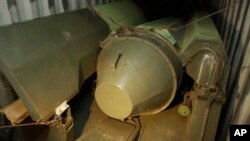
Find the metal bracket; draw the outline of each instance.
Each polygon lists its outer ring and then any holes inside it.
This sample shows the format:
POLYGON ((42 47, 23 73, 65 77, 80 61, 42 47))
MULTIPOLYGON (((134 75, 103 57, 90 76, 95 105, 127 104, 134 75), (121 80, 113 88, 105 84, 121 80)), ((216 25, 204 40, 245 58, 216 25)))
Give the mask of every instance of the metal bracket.
POLYGON ((65 100, 62 104, 57 107, 56 106, 55 112, 57 116, 59 116, 69 108, 69 106, 65 100))
POLYGON ((224 91, 220 89, 217 87, 209 88, 202 86, 195 85, 193 88, 193 90, 187 93, 184 97, 184 103, 185 101, 185 97, 188 97, 190 102, 191 101, 193 100, 191 99, 198 99, 196 98, 206 99, 211 100, 209 101, 216 100, 218 102, 224 103, 225 102, 225 98, 224 91))
POLYGON ((55 116, 52 118, 60 120, 60 121, 54 124, 50 125, 50 129, 47 141, 53 141, 57 140, 64 141, 72 141, 74 140, 73 131, 73 117, 72 119, 70 108, 66 101, 63 102, 63 103, 58 106, 55 110, 55 116))

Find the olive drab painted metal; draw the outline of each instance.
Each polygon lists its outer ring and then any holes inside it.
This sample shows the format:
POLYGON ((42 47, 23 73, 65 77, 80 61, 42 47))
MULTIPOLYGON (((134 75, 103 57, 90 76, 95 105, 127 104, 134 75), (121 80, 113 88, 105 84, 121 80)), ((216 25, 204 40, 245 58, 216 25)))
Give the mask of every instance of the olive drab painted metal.
MULTIPOLYGON (((207 13, 201 12, 196 13, 191 20, 192 24, 185 25, 180 19, 172 18, 167 18, 145 23, 146 21, 132 1, 128 0, 106 5, 95 6, 91 11, 83 10, 61 14, 28 22, 16 24, 8 27, 0 28, 0 74, 2 82, 2 76, 13 88, 24 105, 33 120, 56 120, 56 123, 50 124, 44 140, 53 140, 69 141, 73 140, 73 120, 68 102, 78 92, 80 87, 87 78, 97 70, 97 83, 95 91, 95 99, 92 104, 89 117, 82 135, 78 140, 105 140, 109 141, 116 140, 138 140, 149 141, 153 140, 162 141, 168 140, 185 141, 214 141, 221 108, 225 100, 225 88, 227 81, 229 68, 222 41, 211 19, 197 20, 207 15, 207 13), (193 79, 190 89, 178 94, 186 74, 193 79), (173 99, 179 96, 184 97, 182 102, 173 104, 173 99), (100 45, 102 49, 99 56, 99 42, 103 40, 100 45), (112 31, 108 37, 108 30, 112 31)), ((0 103, 6 105, 6 97, 4 103, 0 103)))
POLYGON ((16 92, 17 94, 24 104, 33 120, 48 119, 52 117, 55 113, 55 108, 61 104, 62 102, 70 100, 79 90, 85 79, 95 72, 96 66, 96 59, 99 52, 99 43, 108 33, 108 26, 99 17, 94 15, 86 9, 85 10, 75 11, 36 20, 29 22, 15 24, 8 27, 0 28, 0 70, 7 79, 16 92))
MULTIPOLYGON (((29 115, 35 121, 56 121, 55 123, 51 123, 47 129, 46 134, 39 136, 39 140, 56 141, 54 140, 66 141, 70 141, 74 140, 73 129, 73 119, 70 108, 67 102, 77 94, 85 80, 91 76, 96 70, 96 62, 98 54, 100 50, 98 47, 100 42, 108 35, 109 31, 107 24, 100 18, 92 13, 87 9, 65 13, 31 21, 12 25, 8 27, 0 28, 0 66, 1 82, 8 84, 13 88, 18 97, 21 102, 19 107, 15 106, 18 104, 10 104, 3 109, 3 111, 11 122, 21 122, 29 115), (24 112, 16 113, 14 111, 21 107, 24 112), (2 76, 7 80, 2 81, 2 76), (12 111, 4 111, 7 108, 12 111), (15 113, 14 116, 10 113, 15 113)), ((1 96, 13 94, 1 88, 1 96)), ((0 104, 7 104, 0 102, 0 104)), ((15 99, 8 102, 10 103, 15 99)))
POLYGON ((126 31, 112 35, 101 44, 102 50, 98 58, 97 71, 97 86, 95 95, 97 103, 106 114, 114 118, 123 119, 133 116, 147 114, 157 113, 165 109, 170 104, 174 97, 179 84, 180 84, 182 73, 182 66, 181 61, 173 47, 170 43, 163 40, 156 34, 142 28, 136 28, 134 32, 126 31), (108 98, 110 102, 107 102, 108 98))
POLYGON ((111 31, 114 31, 122 26, 136 26, 140 24, 142 24, 146 22, 146 18, 144 17, 140 11, 132 1, 133 0, 123 0, 113 3, 100 5, 93 7, 94 12, 97 14, 106 21, 107 25, 108 24, 111 31))
MULTIPOLYGON (((97 85, 95 93, 95 97, 97 104, 102 111, 109 116, 116 119, 125 120, 125 125, 127 118, 146 114, 154 114, 163 110, 171 103, 181 81, 183 72, 185 72, 194 80, 193 87, 190 91, 185 92, 183 103, 179 104, 179 110, 171 110, 171 114, 175 115, 179 111, 181 115, 186 117, 186 122, 182 125, 185 129, 184 138, 180 139, 177 133, 163 138, 161 140, 171 140, 176 139, 192 141, 210 141, 214 140, 221 108, 225 100, 225 92, 228 76, 229 68, 223 44, 219 35, 211 19, 207 18, 202 20, 197 20, 202 17, 207 16, 207 12, 197 12, 190 21, 197 21, 187 26, 183 24, 180 19, 172 18, 166 18, 140 25, 136 27, 130 27, 122 26, 108 36, 101 44, 102 50, 98 58, 97 71, 97 85)), ((163 119, 168 120, 169 125, 162 126, 151 120, 141 124, 148 126, 153 125, 167 130, 171 126, 172 133, 179 132, 180 128, 172 125, 173 119, 163 119)), ((151 137, 159 135, 153 132, 153 128, 146 128, 151 137)), ((146 139, 144 134, 140 134, 142 139, 146 139)), ((167 109, 163 113, 169 113, 167 109)), ((152 137, 147 140, 153 140, 152 137)), ((174 124, 179 126, 179 123, 174 124)))

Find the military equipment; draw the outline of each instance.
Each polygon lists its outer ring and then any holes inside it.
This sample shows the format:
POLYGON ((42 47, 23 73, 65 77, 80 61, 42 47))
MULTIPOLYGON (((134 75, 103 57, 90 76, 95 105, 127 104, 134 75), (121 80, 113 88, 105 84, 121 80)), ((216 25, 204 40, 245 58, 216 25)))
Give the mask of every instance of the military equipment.
MULTIPOLYGON (((190 21, 194 23, 186 25, 182 23, 181 19, 173 18, 166 18, 142 24, 135 27, 130 27, 122 26, 106 38, 101 44, 102 50, 98 58, 97 69, 97 84, 95 92, 96 103, 105 114, 112 118, 120 120, 125 124, 130 124, 132 119, 138 117, 140 122, 136 122, 134 126, 139 125, 142 129, 144 126, 144 132, 138 135, 141 140, 154 140, 154 137, 164 133, 155 133, 153 127, 160 128, 156 132, 170 131, 174 134, 161 136, 156 140, 214 140, 215 135, 220 113, 221 107, 225 100, 225 89, 227 81, 229 66, 228 68, 227 59, 222 42, 213 22, 210 18, 200 19, 207 16, 207 12, 197 12, 190 21), (187 81, 181 79, 184 73, 192 79, 192 83, 183 85, 191 86, 189 90, 178 87, 187 81), (185 94, 181 96, 182 102, 177 104, 173 104, 171 109, 167 108, 173 101, 174 97, 179 97, 178 89, 185 94), (158 120, 165 120, 163 125, 151 119, 149 115, 153 118, 155 114, 160 112, 158 120), (183 133, 182 137, 178 134, 181 130, 183 133)), ((110 140, 100 133, 109 134, 112 138, 112 131, 106 131, 101 128, 103 124, 107 125, 104 120, 100 125, 96 125, 96 129, 92 129, 85 130, 86 134, 94 130, 98 130, 95 133, 107 140, 110 140)), ((114 135, 114 141, 118 138, 114 135)), ((109 130, 120 130, 118 128, 109 130)), ((113 127, 106 127, 106 130, 113 127)), ((126 129, 120 129, 121 132, 126 129)), ((124 131, 124 137, 127 137, 124 131)))
MULTIPOLYGON (((207 16, 207 12, 197 12, 188 24, 184 24, 181 19, 169 17, 154 21, 148 22, 133 3, 132 1, 120 1, 116 3, 97 6, 92 8, 73 12, 66 13, 0 28, 0 105, 1 110, 13 125, 33 121, 32 125, 47 125, 33 127, 27 131, 34 130, 33 135, 25 133, 30 136, 22 140, 51 140, 69 141, 74 140, 73 133, 73 120, 68 102, 78 93, 84 81, 88 78, 97 70, 97 76, 95 93, 88 120, 84 126, 83 134, 77 140, 104 140, 108 141, 119 140, 151 140, 161 141, 166 140, 210 141, 214 140, 222 105, 225 100, 225 89, 229 69, 222 41, 211 19, 202 17, 207 16)), ((1 121, 5 120, 0 116, 1 121)))
MULTIPOLYGON (((95 72, 96 66, 96 59, 99 52, 99 44, 108 34, 108 26, 98 17, 93 15, 88 9, 75 11, 27 22, 0 28, 0 61, 1 83, 9 84, 0 89, 1 93, 1 97, 7 94, 10 98, 12 93, 9 89, 7 92, 7 86, 12 86, 21 101, 13 103, 20 106, 8 106, 3 111, 11 121, 12 123, 17 124, 24 120, 29 114, 34 121, 46 120, 50 120, 54 118, 59 118, 61 122, 51 126, 55 131, 59 131, 60 140, 68 140, 73 137, 72 130, 73 124, 69 106, 67 102, 78 93, 84 81, 95 72), (20 114, 16 112, 7 112, 10 111, 25 111, 20 114)), ((1 99, 1 103, 5 106, 13 101, 6 102, 7 100, 1 99)), ((57 135, 53 134, 51 141, 57 135)))

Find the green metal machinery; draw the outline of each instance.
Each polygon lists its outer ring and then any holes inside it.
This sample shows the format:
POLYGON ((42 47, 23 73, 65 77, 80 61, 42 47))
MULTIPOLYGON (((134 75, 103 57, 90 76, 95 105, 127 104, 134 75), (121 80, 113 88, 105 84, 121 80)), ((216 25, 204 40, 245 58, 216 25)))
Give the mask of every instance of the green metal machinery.
MULTIPOLYGON (((218 122, 222 105, 225 100, 225 91, 229 69, 227 63, 227 59, 221 39, 212 20, 209 18, 199 20, 208 15, 206 12, 197 12, 191 20, 192 24, 184 24, 181 19, 173 18, 166 18, 132 27, 125 24, 117 25, 117 27, 100 45, 102 49, 97 61, 97 84, 95 92, 95 97, 96 103, 102 112, 94 108, 92 118, 103 112, 108 116, 104 117, 98 119, 100 125, 94 125, 89 121, 90 127, 86 129, 81 140, 155 140, 160 141, 166 140, 213 141, 215 137, 218 122), (182 77, 184 73, 192 79, 192 83, 184 84, 186 77, 182 77), (174 97, 182 97, 182 102, 173 103, 174 97), (191 89, 182 89, 180 85, 190 85, 191 89), (118 120, 110 120, 107 118, 110 117, 118 120), (119 127, 118 124, 125 124, 119 127), (130 130, 127 126, 132 126, 130 130), (138 127, 140 131, 137 131, 138 127), (172 102, 173 104, 169 107, 172 102)), ((116 18, 109 13, 105 11, 104 5, 102 8, 97 7, 101 16, 108 23, 113 22, 115 25, 116 18), (104 18, 108 16, 113 18, 111 19, 104 18)))
MULTIPOLYGON (((184 68, 187 74, 192 77, 196 84, 207 88, 211 91, 216 91, 225 87, 225 83, 221 82, 223 78, 225 63, 226 59, 220 38, 211 20, 209 19, 199 22, 179 31, 175 31, 175 27, 169 28, 171 24, 179 25, 177 19, 168 18, 140 25, 135 28, 124 28, 112 34, 101 43, 102 50, 98 59, 97 71, 98 75, 96 93, 96 100, 101 109, 113 118, 124 119, 132 116, 150 113, 156 113, 165 109, 172 101, 182 77, 184 68), (120 113, 125 115, 119 115, 119 111, 120 113), (151 100, 155 102, 150 103, 151 100), (147 107, 145 109, 141 107, 147 107)), ((193 20, 196 20, 207 15, 198 13, 193 20)))
POLYGON ((103 20, 98 17, 93 15, 89 10, 85 9, 80 11, 70 12, 45 18, 39 19, 29 22, 22 23, 0 28, 0 72, 1 77, 0 84, 5 84, 0 89, 0 104, 1 108, 7 105, 7 107, 1 110, 13 124, 18 124, 30 115, 33 121, 49 121, 55 119, 60 119, 58 123, 51 125, 50 133, 47 140, 73 140, 72 130, 73 124, 69 106, 67 102, 78 93, 84 81, 95 72, 96 66, 96 61, 99 51, 98 47, 101 40, 108 35, 108 27, 103 20), (6 87, 11 85, 15 93, 9 88, 6 87), (12 95, 17 95, 15 101, 12 95))
POLYGON ((211 18, 200 19, 208 14, 204 12, 197 12, 187 25, 181 19, 169 17, 155 21, 148 22, 133 2, 129 0, 97 6, 85 10, 75 11, 0 28, 0 110, 10 121, 13 125, 23 123, 29 118, 38 123, 50 123, 48 128, 36 131, 40 140, 61 141, 73 141, 73 120, 68 103, 79 91, 84 81, 97 71, 96 87, 94 91, 94 99, 90 108, 90 113, 81 136, 76 140, 81 141, 150 141, 154 140, 159 141, 171 140, 180 141, 210 141, 214 140, 222 106, 225 100, 225 93, 229 67, 227 63, 227 59, 222 42, 211 18))
MULTIPOLYGON (((94 12, 87 9, 84 9, 79 11, 69 12, 61 14, 16 24, 4 27, 0 27, 0 112, 0 118, 1 126, 10 124, 15 125, 20 124, 35 123, 49 126, 49 128, 45 128, 38 126, 32 126, 33 134, 27 133, 30 129, 25 130, 24 136, 29 136, 21 139, 26 141, 31 140, 49 140, 53 141, 57 140, 61 141, 65 140, 69 141, 74 140, 73 131, 73 120, 68 102, 78 93, 85 80, 87 79, 96 71, 97 57, 100 51, 99 44, 109 34, 109 26, 97 15, 94 12), (10 122, 6 121, 5 116, 10 122)), ((146 21, 132 2, 128 1, 123 1, 117 4, 113 12, 118 11, 125 6, 132 8, 130 18, 122 22, 131 25, 136 25, 144 23, 146 21)), ((0 141, 2 136, 8 136, 8 128, 4 129, 0 128, 0 141)), ((116 13, 116 17, 128 17, 127 12, 125 10, 116 13)), ((2 140, 8 140, 7 137, 2 140)))

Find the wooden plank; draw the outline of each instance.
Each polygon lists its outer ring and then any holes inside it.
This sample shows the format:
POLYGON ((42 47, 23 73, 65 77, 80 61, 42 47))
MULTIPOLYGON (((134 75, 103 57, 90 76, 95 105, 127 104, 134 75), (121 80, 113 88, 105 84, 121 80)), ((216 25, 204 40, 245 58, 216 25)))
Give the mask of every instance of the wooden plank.
POLYGON ((20 123, 29 116, 29 114, 26 108, 23 103, 20 99, 17 100, 11 103, 2 109, 0 109, 0 112, 4 113, 6 117, 7 117, 9 121, 10 120, 12 125, 15 125, 20 123))
POLYGON ((0 26, 5 25, 7 25, 12 23, 11 18, 11 16, 8 9, 7 1, 5 0, 0 0, 0 26))

